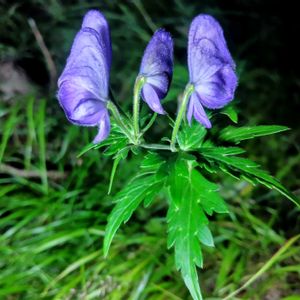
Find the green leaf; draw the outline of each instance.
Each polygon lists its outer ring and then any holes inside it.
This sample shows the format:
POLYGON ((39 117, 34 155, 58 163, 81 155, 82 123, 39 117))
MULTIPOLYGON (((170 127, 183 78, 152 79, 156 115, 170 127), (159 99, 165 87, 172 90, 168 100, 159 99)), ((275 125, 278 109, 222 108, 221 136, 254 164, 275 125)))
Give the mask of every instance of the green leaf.
POLYGON ((104 250, 104 255, 107 256, 111 242, 116 232, 122 223, 126 223, 142 201, 146 199, 146 205, 150 205, 155 196, 163 187, 165 182, 164 178, 166 177, 161 175, 163 174, 156 168, 153 168, 152 173, 145 173, 141 175, 136 177, 123 188, 115 197, 116 204, 110 215, 108 219, 108 223, 106 229, 103 248, 104 250))
POLYGON ((164 162, 164 161, 158 154, 153 152, 149 152, 144 158, 141 164, 140 168, 145 172, 151 171, 152 172, 159 169, 159 168, 164 162))
POLYGON ((84 147, 77 156, 78 157, 79 157, 91 150, 96 150, 105 147, 104 155, 109 156, 115 155, 117 153, 126 147, 129 143, 128 139, 121 129, 120 129, 116 123, 112 122, 111 125, 111 130, 110 134, 107 139, 97 144, 95 144, 91 143, 84 147))
POLYGON ((216 155, 225 156, 239 155, 240 154, 245 153, 245 150, 241 148, 237 147, 205 147, 200 150, 198 150, 202 153, 209 153, 213 151, 216 155))
MULTIPOLYGON (((300 208, 300 203, 299 199, 283 186, 280 182, 265 171, 261 169, 258 164, 248 159, 234 156, 228 156, 228 149, 224 147, 223 148, 219 148, 202 148, 198 151, 206 160, 212 164, 217 164, 222 171, 226 170, 230 173, 238 173, 240 178, 243 178, 251 183, 251 184, 259 182, 270 189, 275 189, 290 200, 300 208)), ((235 176, 234 174, 231 175, 235 176)))
POLYGON ((193 160, 184 158, 179 156, 170 169, 170 173, 168 182, 170 199, 170 205, 167 217, 168 225, 168 248, 174 246, 175 250, 175 263, 178 270, 181 270, 182 277, 194 300, 198 300, 202 299, 196 267, 202 267, 203 261, 200 242, 211 247, 213 243, 211 234, 207 226, 208 222, 205 212, 210 213, 214 211, 219 212, 227 212, 226 206, 217 193, 217 186, 204 178, 196 169, 197 163, 193 160))
POLYGON ((79 153, 77 156, 78 159, 80 157, 89 151, 96 148, 97 146, 97 144, 91 143, 90 143, 84 147, 79 153))
POLYGON ((226 141, 237 143, 241 142, 240 141, 262 136, 269 135, 289 130, 289 128, 285 126, 271 125, 259 125, 261 126, 257 126, 239 127, 229 126, 222 130, 220 136, 220 138, 226 141))
POLYGON ((212 234, 208 226, 204 225, 203 226, 199 228, 199 230, 198 237, 201 243, 209 247, 214 247, 214 242, 212 234))
POLYGON ((192 170, 192 186, 197 192, 198 196, 197 194, 198 201, 201 205, 202 207, 208 215, 212 215, 214 213, 212 212, 221 213, 228 213, 228 210, 225 203, 221 197, 220 196, 218 192, 219 189, 217 185, 211 182, 206 179, 196 170, 192 170))
POLYGON ((188 123, 184 123, 178 135, 178 143, 180 147, 183 151, 187 151, 200 148, 207 132, 207 130, 202 125, 197 122, 193 121, 190 127, 188 123))
POLYGON ((111 173, 109 186, 108 190, 108 194, 110 194, 114 178, 117 168, 121 160, 127 159, 126 158, 128 154, 129 150, 129 148, 127 147, 121 150, 115 155, 113 164, 111 173))
POLYGON ((233 121, 235 123, 239 122, 238 121, 238 115, 236 110, 233 105, 228 105, 223 109, 221 110, 221 114, 227 115, 231 121, 233 121))

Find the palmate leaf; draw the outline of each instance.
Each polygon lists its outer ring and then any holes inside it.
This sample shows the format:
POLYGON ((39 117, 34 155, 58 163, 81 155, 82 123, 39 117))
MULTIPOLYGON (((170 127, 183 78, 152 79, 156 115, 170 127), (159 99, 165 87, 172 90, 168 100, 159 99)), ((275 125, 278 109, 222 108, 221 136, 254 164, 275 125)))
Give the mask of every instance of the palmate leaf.
POLYGON ((243 140, 246 140, 262 136, 269 135, 289 130, 289 128, 285 126, 271 125, 258 125, 260 126, 255 126, 239 127, 229 126, 222 130, 220 136, 222 140, 231 142, 238 143, 243 140))
POLYGON ((202 297, 199 285, 197 271, 197 266, 202 267, 203 261, 200 242, 208 246, 213 246, 212 236, 207 225, 208 221, 205 212, 212 215, 213 211, 223 213, 228 211, 224 202, 217 192, 217 186, 204 178, 195 168, 198 165, 192 157, 186 158, 179 156, 170 169, 170 173, 168 182, 170 199, 169 209, 167 217, 168 225, 168 248, 174 246, 175 250, 175 261, 177 269, 181 271, 182 277, 194 300, 200 300, 202 297))
POLYGON ((254 184, 258 182, 271 189, 275 189, 294 203, 300 208, 300 203, 299 199, 283 186, 280 182, 265 171, 261 169, 258 164, 248 159, 234 156, 232 156, 241 153, 235 153, 227 149, 239 149, 241 148, 231 147, 228 148, 224 147, 214 148, 202 148, 199 152, 207 161, 213 165, 216 164, 220 167, 221 170, 233 175, 235 177, 239 176, 245 179, 251 183, 254 184))
MULTIPOLYGON (((143 172, 137 176, 130 182, 114 197, 116 204, 111 213, 108 219, 108 223, 106 229, 103 247, 104 255, 107 256, 111 242, 116 232, 123 222, 124 224, 129 220, 133 213, 141 203, 144 199, 146 205, 149 205, 154 198, 157 193, 163 188, 165 181, 165 177, 163 173, 158 171, 160 167, 163 163, 162 159, 159 164, 157 163, 148 168, 147 172, 143 172)), ((150 155, 157 156, 154 154, 150 154, 146 156, 146 159, 151 160, 149 157, 150 155)), ((144 163, 144 165, 148 163, 144 163)))
POLYGON ((178 143, 180 147, 180 149, 184 151, 188 151, 200 148, 207 132, 206 128, 202 125, 195 121, 193 121, 190 127, 187 123, 183 124, 181 129, 178 135, 178 143))
POLYGON ((144 158, 142 162, 140 167, 143 172, 153 172, 157 171, 164 162, 164 161, 158 154, 151 152, 149 152, 144 158))

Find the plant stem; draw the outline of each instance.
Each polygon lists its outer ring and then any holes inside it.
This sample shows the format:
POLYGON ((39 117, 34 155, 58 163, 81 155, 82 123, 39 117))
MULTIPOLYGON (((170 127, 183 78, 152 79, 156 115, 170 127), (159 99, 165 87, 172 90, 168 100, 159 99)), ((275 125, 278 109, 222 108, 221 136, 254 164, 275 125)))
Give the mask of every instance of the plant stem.
POLYGON ((128 120, 129 121, 131 120, 128 114, 128 113, 125 112, 122 108, 117 102, 113 93, 112 89, 110 87, 109 93, 109 97, 110 99, 117 108, 119 112, 123 117, 124 118, 128 120))
POLYGON ((170 147, 172 152, 175 152, 176 150, 175 146, 177 135, 178 132, 183 118, 185 113, 188 102, 190 97, 194 90, 194 86, 193 85, 189 83, 186 87, 184 91, 182 102, 177 115, 174 126, 171 139, 171 143, 170 147))
POLYGON ((140 144, 140 147, 148 149, 161 150, 165 150, 169 151, 171 150, 169 145, 157 144, 140 144))
POLYGON ((133 109, 133 122, 134 136, 135 144, 138 144, 139 136, 139 116, 140 100, 140 96, 141 90, 145 82, 145 78, 142 76, 138 76, 135 82, 134 89, 133 109))
POLYGON ((122 119, 122 117, 119 112, 117 107, 116 106, 112 101, 108 101, 107 107, 112 113, 112 114, 116 121, 123 131, 127 136, 132 143, 133 141, 132 134, 128 128, 125 124, 122 119))
POLYGON ((151 118, 148 124, 143 128, 142 133, 143 134, 149 129, 150 129, 154 122, 155 122, 157 115, 157 113, 154 113, 151 118))

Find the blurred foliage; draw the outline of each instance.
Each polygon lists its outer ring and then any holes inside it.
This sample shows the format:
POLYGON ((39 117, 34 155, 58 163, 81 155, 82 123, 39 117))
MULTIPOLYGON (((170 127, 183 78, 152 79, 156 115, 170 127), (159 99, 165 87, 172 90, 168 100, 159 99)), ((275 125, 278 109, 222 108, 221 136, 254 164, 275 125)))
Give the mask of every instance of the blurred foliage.
MULTIPOLYGON (((112 164, 96 150, 78 159, 77 155, 93 136, 93 129, 79 128, 68 124, 55 98, 55 91, 49 90, 49 75, 44 57, 28 24, 28 18, 34 19, 55 62, 59 74, 62 69, 74 36, 80 26, 83 15, 88 8, 97 8, 103 11, 110 23, 113 45, 113 64, 111 79, 114 95, 124 109, 131 109, 132 89, 144 48, 153 31, 159 27, 165 27, 174 35, 176 66, 172 88, 165 102, 167 111, 175 113, 178 94, 182 92, 186 79, 186 33, 193 17, 202 12, 209 13, 218 18, 223 26, 229 46, 237 63, 240 81, 235 103, 240 112, 240 124, 257 125, 281 124, 292 128, 290 132, 246 142, 245 145, 252 159, 262 164, 281 180, 286 186, 299 195, 300 185, 300 167, 299 88, 300 82, 298 54, 300 50, 295 40, 299 31, 296 4, 289 0, 283 5, 281 1, 201 1, 165 0, 141 1, 25 0, 0 0, 0 62, 12 62, 15 67, 23 69, 34 88, 30 95, 16 95, 5 101, 0 96, 0 232, 0 298, 9 299, 188 299, 188 294, 179 274, 175 270, 172 253, 165 251, 166 240, 165 201, 159 194, 154 204, 146 210, 141 207, 128 225, 117 234, 108 258, 104 260, 101 250, 107 213, 111 210, 111 197, 106 195, 112 164)), ((222 192, 232 212, 230 216, 216 216, 211 222, 217 248, 205 250, 206 264, 200 275, 204 294, 220 299, 239 287, 267 261, 286 240, 299 232, 300 219, 294 206, 277 194, 253 187, 246 183, 233 184, 233 180, 218 178, 223 182, 222 192)), ((289 248, 266 274, 250 288, 242 292, 237 299, 277 299, 300 294, 300 243, 289 248)), ((130 156, 125 165, 121 161, 112 192, 119 190, 140 163, 130 156)), ((160 135, 166 126, 159 119, 151 134, 160 135)), ((228 124, 228 118, 221 115, 217 117, 220 124, 228 124)), ((5 83, 0 75, 1 85, 5 83)))

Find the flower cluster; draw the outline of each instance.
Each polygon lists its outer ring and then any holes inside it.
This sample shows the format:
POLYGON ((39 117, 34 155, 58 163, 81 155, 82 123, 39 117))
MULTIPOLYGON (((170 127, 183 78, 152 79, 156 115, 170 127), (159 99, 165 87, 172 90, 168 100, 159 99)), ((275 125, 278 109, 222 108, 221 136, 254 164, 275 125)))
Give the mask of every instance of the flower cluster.
MULTIPOLYGON (((107 107, 109 100, 109 82, 112 53, 109 26, 104 16, 96 10, 91 10, 84 17, 81 28, 75 38, 65 67, 58 81, 58 99, 69 121, 77 125, 98 127, 98 132, 93 143, 99 143, 109 135, 110 129, 110 121, 107 107)), ((208 15, 199 15, 193 21, 189 29, 188 44, 188 56, 189 80, 184 111, 187 111, 187 118, 190 124, 193 117, 207 128, 211 128, 211 123, 205 112, 204 108, 215 109, 221 108, 233 99, 237 83, 237 78, 235 72, 235 65, 227 47, 221 26, 214 18, 208 15)), ((161 114, 165 113, 160 101, 167 95, 172 78, 173 66, 173 41, 171 35, 163 29, 159 29, 154 34, 146 48, 143 56, 137 80, 139 88, 135 90, 135 99, 139 100, 140 95, 153 112, 161 114)), ((178 114, 178 125, 180 125, 181 119, 178 114)))

